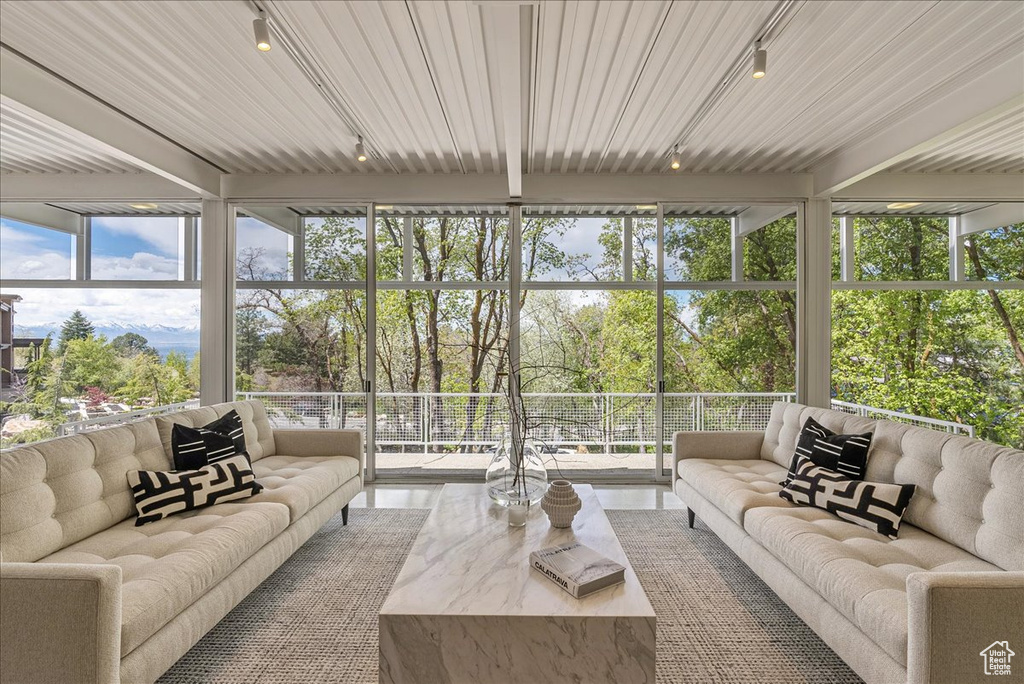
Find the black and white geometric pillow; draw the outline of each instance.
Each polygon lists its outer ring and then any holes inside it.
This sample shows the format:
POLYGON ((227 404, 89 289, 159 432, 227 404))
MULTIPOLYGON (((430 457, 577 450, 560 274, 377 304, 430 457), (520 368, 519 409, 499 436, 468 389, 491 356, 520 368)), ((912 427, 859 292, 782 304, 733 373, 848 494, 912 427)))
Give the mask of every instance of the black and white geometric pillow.
POLYGON ((222 502, 250 497, 264 488, 256 482, 247 455, 238 454, 195 470, 177 472, 155 471, 128 471, 127 477, 134 496, 138 517, 134 525, 139 526, 162 519, 170 515, 211 505, 222 502))
POLYGON ((246 451, 242 420, 234 409, 223 416, 205 426, 194 428, 175 423, 172 427, 171 441, 175 470, 193 470, 246 451))
POLYGON ((780 497, 799 505, 809 505, 823 509, 841 518, 878 532, 896 540, 903 516, 915 491, 915 485, 905 484, 875 483, 849 479, 829 469, 815 465, 810 459, 798 457, 795 474, 780 492, 780 497))
POLYGON ((782 483, 783 487, 792 477, 799 457, 809 458, 814 464, 837 472, 850 479, 862 480, 866 472, 868 456, 873 433, 853 434, 836 434, 809 417, 806 421, 798 438, 796 449, 786 480, 782 483))

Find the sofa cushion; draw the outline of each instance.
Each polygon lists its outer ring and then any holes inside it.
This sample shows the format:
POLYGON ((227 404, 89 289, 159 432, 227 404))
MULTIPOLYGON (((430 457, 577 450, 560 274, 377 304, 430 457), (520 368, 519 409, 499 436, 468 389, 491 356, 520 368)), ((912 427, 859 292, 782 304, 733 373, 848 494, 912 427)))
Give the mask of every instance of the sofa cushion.
POLYGON ((128 654, 228 575, 257 551, 289 526, 288 509, 278 504, 256 504, 247 502, 221 504, 171 517, 142 527, 135 527, 132 520, 128 520, 44 558, 39 562, 105 564, 122 567, 122 618, 121 655, 128 654))
POLYGON ((5 561, 33 562, 135 515, 134 502, 126 475, 127 471, 143 469, 167 470, 171 463, 164 453, 154 420, 146 419, 135 423, 42 442, 4 452, 0 461, 0 553, 5 561))
POLYGON ((350 456, 306 457, 275 455, 253 463, 253 469, 258 483, 264 486, 265 490, 248 500, 254 502, 273 502, 287 505, 293 523, 350 479, 359 475, 360 461, 350 456))
POLYGON ((798 456, 795 470, 790 471, 790 477, 780 493, 780 497, 795 504, 813 506, 827 511, 842 519, 883 534, 893 539, 897 538, 902 519, 915 489, 915 485, 900 485, 889 483, 876 483, 848 478, 837 472, 816 465, 806 457, 798 456))
POLYGON ((780 483, 786 475, 786 469, 770 461, 759 460, 705 459, 681 459, 678 464, 678 475, 735 522, 742 525, 744 514, 751 509, 760 506, 791 508, 795 506, 779 497, 780 483))
POLYGON ((907 643, 906 577, 912 573, 924 571, 999 571, 997 567, 972 555, 952 544, 910 525, 902 526, 899 539, 893 539, 842 520, 831 514, 816 508, 773 509, 763 507, 747 512, 743 527, 760 544, 849 619, 899 663, 906 665, 907 643))
POLYGON ((270 424, 264 405, 258 400, 245 401, 216 404, 195 409, 156 417, 155 419, 161 441, 168 458, 172 458, 172 445, 171 441, 172 425, 180 424, 192 427, 200 427, 216 420, 235 410, 242 419, 246 450, 253 462, 276 453, 273 430, 270 424))

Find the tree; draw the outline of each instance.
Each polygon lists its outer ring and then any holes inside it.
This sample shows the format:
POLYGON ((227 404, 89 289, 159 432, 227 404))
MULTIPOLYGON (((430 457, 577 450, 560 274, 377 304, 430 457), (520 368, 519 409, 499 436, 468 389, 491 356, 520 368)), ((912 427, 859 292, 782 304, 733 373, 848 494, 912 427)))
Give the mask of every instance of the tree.
POLYGON ((84 340, 94 335, 95 330, 93 325, 84 315, 81 311, 76 309, 68 319, 62 325, 58 346, 58 352, 63 353, 70 341, 77 340, 84 340))
POLYGON ((149 345, 148 340, 143 336, 137 333, 129 332, 114 338, 111 342, 111 346, 119 356, 128 357, 134 356, 141 353, 157 356, 160 355, 155 348, 149 345))

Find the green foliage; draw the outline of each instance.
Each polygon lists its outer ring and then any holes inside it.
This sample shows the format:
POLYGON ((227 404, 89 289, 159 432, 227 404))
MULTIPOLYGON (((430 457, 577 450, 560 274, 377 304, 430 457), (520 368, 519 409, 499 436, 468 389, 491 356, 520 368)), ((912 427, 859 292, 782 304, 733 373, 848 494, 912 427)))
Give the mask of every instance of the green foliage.
POLYGON ((148 344, 148 340, 143 336, 136 333, 130 332, 115 337, 111 342, 112 347, 117 354, 121 356, 133 356, 137 354, 159 355, 157 350, 148 344))
POLYGON ((59 339, 58 350, 62 353, 69 343, 74 340, 84 340, 90 337, 94 334, 94 327, 91 323, 80 310, 75 310, 69 318, 63 323, 59 339))

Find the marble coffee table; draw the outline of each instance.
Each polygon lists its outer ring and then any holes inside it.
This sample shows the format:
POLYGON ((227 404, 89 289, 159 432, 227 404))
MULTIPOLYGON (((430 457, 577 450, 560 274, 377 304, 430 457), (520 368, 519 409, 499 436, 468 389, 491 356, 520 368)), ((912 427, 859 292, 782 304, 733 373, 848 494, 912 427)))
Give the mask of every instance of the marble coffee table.
POLYGON ((540 506, 532 507, 526 527, 509 528, 506 509, 492 504, 481 484, 447 484, 425 523, 379 615, 379 682, 390 684, 480 684, 568 682, 653 683, 655 675, 655 614, 591 486, 576 485, 583 506, 570 531, 552 528, 540 506), (570 541, 573 537, 626 566, 625 583, 577 600, 529 566, 530 551, 570 541))

